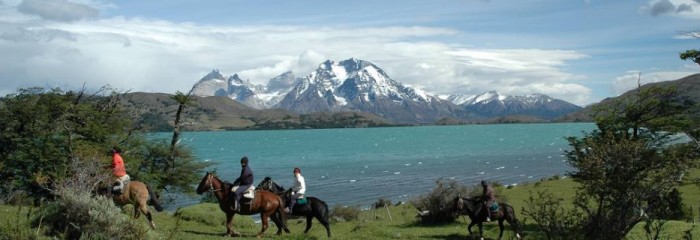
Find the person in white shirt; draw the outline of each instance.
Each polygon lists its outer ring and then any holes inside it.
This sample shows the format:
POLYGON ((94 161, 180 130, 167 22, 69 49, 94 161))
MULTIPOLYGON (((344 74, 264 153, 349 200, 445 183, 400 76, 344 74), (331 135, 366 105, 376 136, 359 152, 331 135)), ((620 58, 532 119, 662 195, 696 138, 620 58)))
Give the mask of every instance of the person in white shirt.
POLYGON ((301 171, 300 168, 296 167, 294 169, 294 178, 295 176, 294 183, 292 189, 291 204, 290 202, 288 213, 289 211, 290 215, 293 209, 294 205, 298 199, 302 199, 304 198, 305 190, 306 190, 304 177, 301 175, 301 171))

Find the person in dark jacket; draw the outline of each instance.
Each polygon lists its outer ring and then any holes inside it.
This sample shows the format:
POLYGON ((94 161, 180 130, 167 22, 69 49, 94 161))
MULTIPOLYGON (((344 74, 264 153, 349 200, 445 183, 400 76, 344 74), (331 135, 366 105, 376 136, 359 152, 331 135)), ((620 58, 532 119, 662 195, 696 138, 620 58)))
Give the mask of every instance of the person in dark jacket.
POLYGON ((248 190, 252 186, 254 179, 253 173, 248 164, 248 159, 245 155, 240 161, 242 169, 239 177, 234 181, 233 185, 239 187, 232 193, 236 201, 233 206, 235 211, 238 211, 240 208, 240 198, 244 192, 248 190))
POLYGON ((482 197, 482 198, 484 202, 484 209, 485 209, 487 213, 487 217, 486 221, 489 222, 491 221, 490 216, 491 218, 491 211, 490 209, 493 204, 495 200, 495 192, 494 188, 490 186, 487 182, 488 181, 481 181, 481 184, 483 188, 482 197))

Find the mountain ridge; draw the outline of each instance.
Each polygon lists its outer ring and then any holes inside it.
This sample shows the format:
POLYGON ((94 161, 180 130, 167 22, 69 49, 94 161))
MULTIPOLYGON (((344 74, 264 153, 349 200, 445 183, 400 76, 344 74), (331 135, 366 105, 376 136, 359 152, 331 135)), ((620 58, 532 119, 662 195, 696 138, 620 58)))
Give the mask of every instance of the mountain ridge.
POLYGON ((293 72, 287 71, 269 80, 267 85, 257 85, 241 80, 236 73, 228 79, 228 88, 221 87, 223 77, 217 68, 197 82, 192 89, 192 94, 199 96, 227 96, 250 107, 261 109, 281 108, 300 114, 319 112, 363 112, 373 114, 401 124, 430 124, 444 118, 451 118, 463 122, 485 121, 489 119, 504 117, 510 115, 528 115, 548 121, 566 113, 581 109, 576 105, 540 94, 532 94, 524 96, 503 96, 493 91, 483 93, 472 98, 454 95, 442 97, 414 88, 406 86, 388 76, 386 72, 371 62, 353 58, 337 62, 327 60, 319 64, 317 68, 308 75, 301 77, 296 76, 293 72), (498 97, 492 100, 489 95, 498 97))

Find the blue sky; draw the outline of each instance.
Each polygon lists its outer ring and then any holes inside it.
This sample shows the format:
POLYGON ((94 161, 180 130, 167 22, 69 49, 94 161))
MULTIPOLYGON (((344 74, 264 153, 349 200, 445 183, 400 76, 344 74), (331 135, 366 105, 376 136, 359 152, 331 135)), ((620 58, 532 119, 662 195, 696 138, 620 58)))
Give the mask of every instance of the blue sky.
POLYGON ((275 1, 271 0, 241 1, 128 0, 124 1, 89 0, 0 0, 0 95, 11 94, 19 88, 35 86, 77 90, 82 88, 95 89, 107 85, 121 90, 170 93, 188 91, 196 82, 213 69, 218 69, 225 75, 239 74, 241 78, 260 84, 290 69, 300 76, 307 75, 325 60, 341 61, 352 57, 374 62, 395 80, 434 94, 477 94, 494 90, 507 95, 545 94, 581 105, 593 103, 619 94, 634 87, 640 73, 643 83, 677 79, 698 72, 700 67, 693 62, 680 60, 678 53, 700 46, 700 39, 689 38, 679 33, 700 30, 700 0, 649 0, 627 1, 577 0, 433 0, 275 1))

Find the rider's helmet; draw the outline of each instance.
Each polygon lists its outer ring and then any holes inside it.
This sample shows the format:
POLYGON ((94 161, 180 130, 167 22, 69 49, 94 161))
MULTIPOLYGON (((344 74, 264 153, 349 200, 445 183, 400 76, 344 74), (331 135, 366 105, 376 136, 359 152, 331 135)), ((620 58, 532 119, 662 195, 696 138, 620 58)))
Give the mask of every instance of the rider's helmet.
POLYGON ((248 160, 247 156, 245 156, 241 158, 240 163, 243 164, 247 165, 248 164, 248 160))

